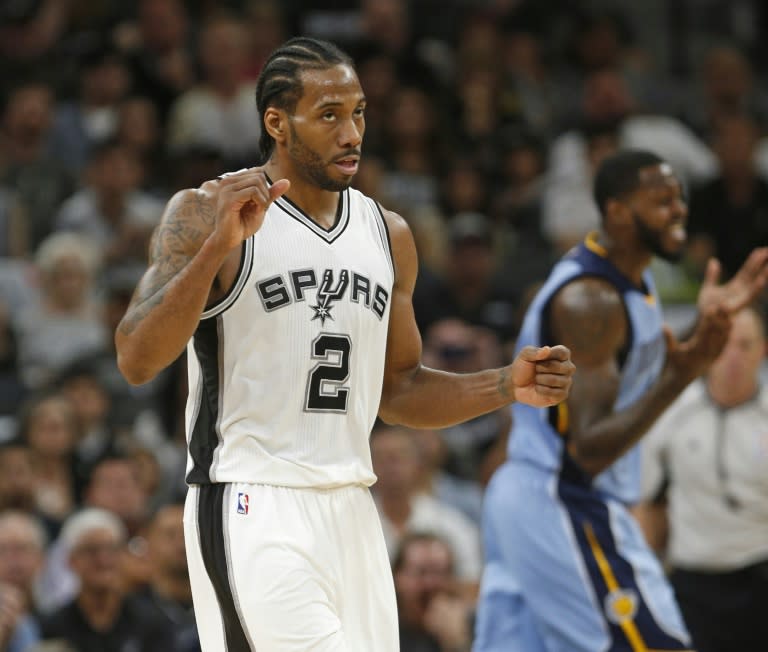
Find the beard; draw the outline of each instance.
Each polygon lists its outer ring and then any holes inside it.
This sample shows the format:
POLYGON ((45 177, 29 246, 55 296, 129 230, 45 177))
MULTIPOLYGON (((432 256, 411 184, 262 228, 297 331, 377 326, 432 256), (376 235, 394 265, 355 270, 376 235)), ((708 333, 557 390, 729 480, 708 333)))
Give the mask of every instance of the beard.
POLYGON ((654 255, 670 263, 678 263, 683 257, 685 248, 681 247, 677 250, 671 250, 665 247, 663 242, 661 233, 648 227, 640 218, 637 214, 633 212, 633 219, 640 242, 654 255))
POLYGON ((327 191, 340 192, 350 187, 352 178, 341 180, 332 178, 328 172, 328 166, 330 162, 326 161, 316 152, 307 146, 298 135, 292 122, 289 122, 291 141, 288 147, 288 152, 296 164, 297 169, 301 171, 307 179, 322 189, 327 191))

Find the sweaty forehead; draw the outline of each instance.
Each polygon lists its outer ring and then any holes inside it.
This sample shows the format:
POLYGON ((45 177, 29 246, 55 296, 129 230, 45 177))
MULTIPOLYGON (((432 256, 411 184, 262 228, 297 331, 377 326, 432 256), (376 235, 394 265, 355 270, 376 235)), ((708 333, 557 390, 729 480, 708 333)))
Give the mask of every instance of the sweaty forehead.
POLYGON ((323 104, 347 101, 351 99, 358 101, 362 98, 363 94, 358 78, 352 67, 346 64, 339 64, 329 68, 305 70, 301 75, 303 91, 301 102, 308 106, 318 106, 323 104))
POLYGON ((673 187, 680 187, 680 182, 669 164, 665 163, 644 167, 639 170, 638 177, 641 183, 641 187, 645 189, 667 189, 673 187))

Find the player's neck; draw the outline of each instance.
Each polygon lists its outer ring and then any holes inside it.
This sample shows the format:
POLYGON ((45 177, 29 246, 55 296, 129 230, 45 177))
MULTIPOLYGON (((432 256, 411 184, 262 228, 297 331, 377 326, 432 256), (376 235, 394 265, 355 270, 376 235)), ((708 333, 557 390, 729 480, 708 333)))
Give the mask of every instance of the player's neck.
POLYGON ((340 192, 324 190, 288 166, 282 164, 273 156, 265 166, 265 170, 272 182, 286 177, 291 183, 291 187, 284 196, 322 227, 329 230, 335 222, 340 199, 340 192))
POLYGON ((611 262, 621 274, 638 286, 642 285, 642 274, 651 262, 652 254, 633 246, 626 246, 618 239, 611 238, 609 234, 599 233, 594 242, 603 252, 604 257, 611 262))

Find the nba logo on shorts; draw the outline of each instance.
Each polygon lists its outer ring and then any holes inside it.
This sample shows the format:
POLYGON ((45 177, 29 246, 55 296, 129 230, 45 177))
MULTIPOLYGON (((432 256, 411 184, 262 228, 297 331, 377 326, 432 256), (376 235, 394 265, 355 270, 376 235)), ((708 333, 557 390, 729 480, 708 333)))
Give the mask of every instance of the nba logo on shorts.
POLYGON ((237 507, 237 513, 240 514, 247 515, 249 510, 249 497, 247 493, 238 492, 237 507))

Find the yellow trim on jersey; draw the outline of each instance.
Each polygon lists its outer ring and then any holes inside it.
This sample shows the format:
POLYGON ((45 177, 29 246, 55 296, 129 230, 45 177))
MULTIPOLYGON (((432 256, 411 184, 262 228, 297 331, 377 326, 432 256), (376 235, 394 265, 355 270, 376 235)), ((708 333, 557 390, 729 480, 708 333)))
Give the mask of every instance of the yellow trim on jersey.
POLYGON ((567 403, 563 402, 556 405, 556 431, 561 435, 566 433, 569 425, 569 412, 567 403))
MULTIPOLYGON (((600 570, 609 592, 620 591, 620 586, 600 545, 590 523, 585 523, 584 528, 591 550, 600 570)), ((647 647, 634 621, 630 617, 622 620, 619 624, 626 636, 629 642, 633 652, 696 652, 693 650, 681 650, 677 651, 656 649, 652 649, 647 647)))
POLYGON ((607 252, 606 248, 597 242, 598 233, 595 231, 588 233, 585 238, 584 243, 587 249, 600 256, 604 258, 607 257, 608 252, 607 252))
MULTIPOLYGON (((584 529, 588 542, 601 574, 610 593, 620 590, 620 586, 601 547, 590 523, 584 523, 584 529)), ((635 623, 631 618, 624 618, 618 623, 628 640, 633 652, 651 652, 645 643, 635 623)))

